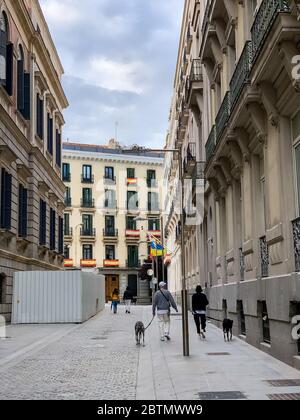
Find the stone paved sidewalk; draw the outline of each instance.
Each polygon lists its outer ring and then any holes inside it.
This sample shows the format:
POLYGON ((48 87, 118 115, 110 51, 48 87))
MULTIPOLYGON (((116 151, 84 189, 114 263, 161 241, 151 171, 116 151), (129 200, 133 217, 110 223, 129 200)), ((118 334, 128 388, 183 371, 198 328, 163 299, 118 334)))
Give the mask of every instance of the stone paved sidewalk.
POLYGON ((182 357, 181 316, 172 316, 172 342, 160 342, 156 319, 146 333, 146 347, 137 347, 134 340, 134 325, 137 320, 142 320, 147 324, 151 319, 151 307, 134 307, 131 315, 126 315, 124 306, 120 306, 118 315, 114 316, 107 306, 104 312, 82 325, 51 325, 13 326, 8 328, 8 335, 11 339, 0 341, 0 370, 1 380, 0 399, 62 399, 125 400, 129 399, 160 400, 201 399, 199 393, 206 393, 206 398, 229 398, 268 399, 267 394, 300 393, 300 386, 274 387, 263 381, 285 379, 300 379, 300 372, 284 364, 235 338, 231 343, 224 343, 222 332, 209 323, 206 341, 199 339, 195 333, 192 317, 190 321, 190 342, 191 356, 187 358, 182 357), (213 395, 209 392, 233 392, 233 394, 213 395), (215 355, 209 353, 229 353, 215 355))

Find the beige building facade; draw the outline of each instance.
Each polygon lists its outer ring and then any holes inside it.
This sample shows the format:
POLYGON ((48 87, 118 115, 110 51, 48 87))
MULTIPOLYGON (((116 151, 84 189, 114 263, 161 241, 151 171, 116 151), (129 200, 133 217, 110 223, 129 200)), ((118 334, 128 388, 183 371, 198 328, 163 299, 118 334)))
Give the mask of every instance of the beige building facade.
MULTIPOLYGON (((300 60, 299 41, 300 37, 299 7, 296 1, 198 1, 190 0, 185 2, 185 7, 174 89, 168 146, 182 146, 182 160, 195 168, 194 178, 202 178, 192 194, 197 197, 196 206, 199 219, 194 221, 194 226, 185 227, 187 271, 186 276, 191 293, 196 283, 202 284, 210 298, 209 316, 219 327, 225 315, 233 319, 235 333, 251 344, 291 365, 300 367, 300 343, 293 331, 300 312, 299 215, 299 142, 300 110, 299 79, 296 65, 300 60)), ((171 200, 167 202, 168 216, 166 223, 170 245, 181 231, 177 212, 171 200)), ((178 162, 168 158, 165 164, 165 174, 171 181, 178 178, 178 162)), ((180 258, 173 257, 169 270, 169 277, 178 272, 174 291, 180 284, 180 258)), ((177 255, 182 251, 178 245, 177 255)))
POLYGON ((1 173, 0 200, 0 313, 10 322, 12 295, 12 280, 14 271, 37 270, 54 270, 63 267, 63 219, 65 187, 61 179, 61 139, 64 122, 62 112, 68 105, 61 83, 63 69, 38 1, 34 0, 0 0, 0 169, 1 173))
POLYGON ((154 153, 149 152, 141 153, 121 147, 116 141, 111 140, 107 146, 98 146, 69 143, 64 143, 63 150, 63 178, 67 188, 65 220, 65 263, 66 269, 95 270, 106 276, 106 299, 109 300, 114 289, 118 288, 122 295, 128 285, 139 303, 149 303, 151 299, 151 291, 149 281, 143 281, 139 279, 139 270, 144 261, 148 259, 150 239, 161 236, 161 210, 163 157, 154 153))

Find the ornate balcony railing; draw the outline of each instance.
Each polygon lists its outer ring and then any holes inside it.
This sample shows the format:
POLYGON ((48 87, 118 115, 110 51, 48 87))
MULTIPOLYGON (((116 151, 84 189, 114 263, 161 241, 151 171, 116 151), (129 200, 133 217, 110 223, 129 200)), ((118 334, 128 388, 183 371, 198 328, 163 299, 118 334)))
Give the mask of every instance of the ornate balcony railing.
POLYGON ((72 198, 70 197, 66 197, 64 201, 66 207, 71 207, 72 205, 72 198))
POLYGON ((218 141, 223 132, 224 128, 225 128, 230 116, 230 92, 228 91, 225 96, 220 108, 218 114, 216 118, 216 141, 218 141))
POLYGON ((203 76, 202 69, 201 60, 199 59, 194 59, 192 62, 191 70, 189 78, 190 82, 194 82, 201 81, 203 80, 203 76))
POLYGON ((141 267, 141 260, 130 260, 130 259, 126 261, 126 267, 129 268, 136 268, 141 267))
POLYGON ((73 236, 73 229, 70 227, 65 226, 64 229, 64 236, 73 236))
POLYGON ((103 230, 103 236, 106 237, 118 237, 118 229, 112 228, 106 228, 104 229, 103 230))
POLYGON ((252 60, 252 41, 247 41, 243 50, 240 58, 238 63, 236 67, 230 83, 231 109, 234 107, 241 93, 243 86, 247 83, 249 83, 249 76, 251 68, 252 60))
POLYGON ((82 174, 81 178, 81 182, 87 184, 93 184, 94 182, 94 175, 92 175, 88 177, 83 174, 82 174))
POLYGON ((211 131, 207 142, 205 148, 206 146, 206 158, 208 162, 212 156, 213 155, 216 144, 216 129, 215 125, 214 125, 211 131))
POLYGON ((95 206, 95 200, 93 199, 81 199, 81 207, 84 208, 94 208, 95 206))
POLYGON ((80 230, 80 236, 83 237, 95 237, 96 235, 96 230, 95 228, 85 229, 84 228, 80 230))
POLYGON ((267 241, 265 236, 261 238, 260 239, 260 246, 261 266, 261 276, 264 278, 269 276, 269 253, 267 241))
POLYGON ((253 25, 251 31, 252 44, 253 54, 253 61, 255 60, 260 51, 261 47, 271 28, 279 12, 290 12, 289 1, 287 0, 263 0, 261 4, 257 14, 253 25))
POLYGON ((292 222, 293 230, 294 249, 295 261, 295 270, 296 272, 300 272, 300 218, 298 218, 292 222))

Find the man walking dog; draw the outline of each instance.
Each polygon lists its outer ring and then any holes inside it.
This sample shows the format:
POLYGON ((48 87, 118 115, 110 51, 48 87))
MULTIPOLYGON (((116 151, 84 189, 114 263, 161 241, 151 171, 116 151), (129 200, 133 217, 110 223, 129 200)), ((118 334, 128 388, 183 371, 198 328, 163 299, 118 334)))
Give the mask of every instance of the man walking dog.
POLYGON ((172 295, 166 288, 166 283, 160 281, 159 286, 159 290, 155 294, 153 300, 153 305, 152 309, 153 313, 153 317, 155 317, 157 311, 161 341, 165 341, 165 339, 170 340, 170 317, 171 305, 177 313, 179 311, 172 295))

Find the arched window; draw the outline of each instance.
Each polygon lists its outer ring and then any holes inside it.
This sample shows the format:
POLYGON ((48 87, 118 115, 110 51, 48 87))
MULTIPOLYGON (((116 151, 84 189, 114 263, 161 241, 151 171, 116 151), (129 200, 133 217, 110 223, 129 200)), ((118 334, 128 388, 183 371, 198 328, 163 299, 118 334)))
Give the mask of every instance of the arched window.
POLYGON ((23 111, 24 109, 24 55, 22 46, 20 45, 18 49, 17 73, 17 84, 18 82, 17 89, 17 106, 19 111, 23 111))
POLYGON ((6 69, 7 71, 6 64, 7 53, 8 35, 8 27, 6 15, 3 13, 1 13, 0 18, 0 83, 4 85, 6 84, 6 69))
POLYGON ((9 43, 9 29, 8 22, 6 14, 3 11, 0 16, 0 85, 4 86, 8 94, 12 97, 13 91, 13 44, 9 43))

